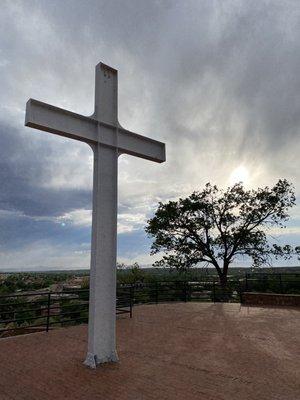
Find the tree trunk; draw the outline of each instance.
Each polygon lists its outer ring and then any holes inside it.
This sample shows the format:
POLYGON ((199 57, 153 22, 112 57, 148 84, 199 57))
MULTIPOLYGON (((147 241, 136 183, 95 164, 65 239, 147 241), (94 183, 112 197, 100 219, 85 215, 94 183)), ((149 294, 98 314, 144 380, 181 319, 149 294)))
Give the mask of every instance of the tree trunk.
POLYGON ((220 275, 219 273, 219 278, 220 284, 223 289, 226 288, 227 284, 227 274, 221 273, 220 275))
POLYGON ((220 285, 222 289, 225 289, 227 286, 227 276, 228 268, 229 264, 226 263, 226 265, 224 262, 223 269, 219 266, 217 262, 215 261, 213 264, 215 267, 217 271, 219 278, 220 285))
POLYGON ((229 263, 227 259, 224 259, 223 267, 222 271, 220 275, 220 284, 223 289, 226 288, 227 284, 227 277, 229 265, 229 263))

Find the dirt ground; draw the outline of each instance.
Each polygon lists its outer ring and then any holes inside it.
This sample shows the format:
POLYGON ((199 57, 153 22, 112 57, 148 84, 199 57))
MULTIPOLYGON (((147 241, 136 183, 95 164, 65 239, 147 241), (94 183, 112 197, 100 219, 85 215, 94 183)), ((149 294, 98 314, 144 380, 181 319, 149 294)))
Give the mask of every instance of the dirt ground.
POLYGON ((170 303, 134 307, 133 319, 124 316, 117 321, 119 363, 102 366, 95 370, 91 370, 82 365, 87 345, 87 326, 82 326, 58 329, 54 331, 0 339, 0 400, 93 400, 153 400, 279 400, 300 400, 300 309, 246 307, 235 304, 189 303, 170 303))

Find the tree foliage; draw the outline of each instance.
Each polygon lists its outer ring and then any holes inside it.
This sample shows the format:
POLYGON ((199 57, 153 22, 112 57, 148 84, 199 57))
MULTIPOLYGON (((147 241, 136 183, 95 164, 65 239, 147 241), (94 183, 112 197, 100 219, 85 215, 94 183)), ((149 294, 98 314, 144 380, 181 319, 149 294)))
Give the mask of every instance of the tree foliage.
POLYGON ((161 260, 155 263, 156 266, 174 267, 178 269, 186 269, 201 263, 206 263, 215 267, 222 283, 226 284, 229 265, 239 256, 251 257, 254 267, 271 263, 272 257, 291 257, 295 249, 288 245, 280 246, 276 243, 271 245, 268 240, 268 234, 273 226, 283 228, 285 223, 289 218, 289 210, 295 203, 294 189, 291 183, 284 179, 278 181, 273 188, 266 187, 255 190, 246 190, 241 183, 236 184, 224 191, 208 183, 202 191, 192 193, 189 197, 166 203, 160 203, 154 217, 148 221, 146 231, 150 237, 154 239, 151 254, 164 252, 165 254, 161 260))

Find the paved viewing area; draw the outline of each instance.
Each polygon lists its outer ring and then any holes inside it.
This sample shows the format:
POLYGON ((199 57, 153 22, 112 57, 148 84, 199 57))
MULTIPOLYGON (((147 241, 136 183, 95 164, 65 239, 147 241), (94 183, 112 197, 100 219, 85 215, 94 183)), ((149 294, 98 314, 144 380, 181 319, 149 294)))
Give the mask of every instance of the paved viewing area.
POLYGON ((296 309, 246 307, 239 304, 187 303, 170 303, 157 305, 135 306, 133 320, 125 316, 117 320, 117 340, 120 363, 101 366, 96 370, 89 369, 82 364, 85 357, 87 336, 87 326, 61 328, 53 331, 8 338, 0 340, 0 400, 56 400, 65 399, 146 400, 150 399, 169 400, 255 400, 300 400, 300 311, 296 309))

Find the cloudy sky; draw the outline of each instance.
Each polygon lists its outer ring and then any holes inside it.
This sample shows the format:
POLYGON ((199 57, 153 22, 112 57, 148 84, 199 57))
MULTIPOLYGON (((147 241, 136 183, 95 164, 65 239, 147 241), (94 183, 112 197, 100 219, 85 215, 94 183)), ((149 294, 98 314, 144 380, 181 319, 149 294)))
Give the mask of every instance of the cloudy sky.
MULTIPOLYGON (((129 263, 136 261, 146 265, 154 261, 149 255, 150 242, 144 231, 145 221, 152 215, 158 202, 190 194, 209 181, 224 187, 242 178, 248 187, 274 184, 280 177, 293 181, 300 200, 300 2, 284 0, 263 1, 213 0, 105 0, 91 1, 69 0, 19 1, 1 0, 0 21, 0 270, 11 268, 88 268, 90 256, 92 166, 92 151, 86 144, 24 127, 25 103, 30 97, 86 115, 92 115, 94 98, 94 66, 101 61, 119 70, 119 122, 128 129, 165 142, 167 147, 167 163, 158 164, 124 155, 119 162, 118 260, 129 263)), ((298 200, 287 230, 274 233, 276 241, 295 244, 300 242, 300 204, 298 200)))

